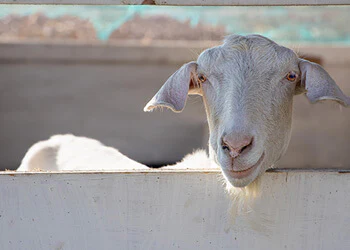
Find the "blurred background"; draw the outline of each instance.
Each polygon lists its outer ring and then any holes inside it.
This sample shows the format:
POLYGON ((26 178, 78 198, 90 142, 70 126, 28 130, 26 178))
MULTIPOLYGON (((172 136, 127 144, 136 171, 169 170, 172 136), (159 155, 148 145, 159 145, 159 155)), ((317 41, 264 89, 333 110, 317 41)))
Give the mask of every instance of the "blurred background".
MULTIPOLYGON (((207 147, 208 132, 205 114, 200 97, 189 97, 184 113, 176 114, 166 110, 162 112, 144 113, 143 107, 162 85, 166 79, 184 63, 194 59, 204 49, 218 44, 227 33, 246 34, 259 33, 283 45, 291 47, 301 56, 321 64, 331 75, 346 94, 350 96, 350 7, 209 7, 111 6, 25 6, 1 5, 0 14, 0 170, 17 168, 27 149, 35 142, 49 138, 53 134, 71 133, 96 139, 109 146, 113 146, 129 157, 150 166, 157 166, 176 162, 195 149, 207 147)), ((330 102, 312 105, 302 96, 296 96, 292 139, 287 153, 279 163, 277 167, 298 168, 350 168, 350 111, 330 102)))

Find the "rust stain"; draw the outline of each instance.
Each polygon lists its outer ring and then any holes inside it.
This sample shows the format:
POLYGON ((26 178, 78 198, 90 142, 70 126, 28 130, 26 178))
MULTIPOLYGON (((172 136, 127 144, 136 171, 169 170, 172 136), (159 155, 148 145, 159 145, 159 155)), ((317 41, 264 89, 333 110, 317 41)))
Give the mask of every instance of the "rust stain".
POLYGON ((209 172, 205 171, 206 172, 200 172, 203 174, 211 174, 213 172, 209 172))
POLYGON ((155 1, 153 0, 145 0, 140 4, 143 5, 156 5, 155 1))

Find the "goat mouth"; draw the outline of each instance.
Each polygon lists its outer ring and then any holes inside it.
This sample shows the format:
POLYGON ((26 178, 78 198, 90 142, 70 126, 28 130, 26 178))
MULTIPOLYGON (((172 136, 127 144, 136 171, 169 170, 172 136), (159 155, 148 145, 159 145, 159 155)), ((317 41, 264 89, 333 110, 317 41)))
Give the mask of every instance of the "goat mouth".
POLYGON ((237 171, 233 170, 229 170, 225 171, 228 176, 235 179, 241 179, 247 177, 254 172, 255 169, 261 164, 264 159, 265 154, 263 151, 263 153, 257 162, 252 166, 244 170, 237 171))

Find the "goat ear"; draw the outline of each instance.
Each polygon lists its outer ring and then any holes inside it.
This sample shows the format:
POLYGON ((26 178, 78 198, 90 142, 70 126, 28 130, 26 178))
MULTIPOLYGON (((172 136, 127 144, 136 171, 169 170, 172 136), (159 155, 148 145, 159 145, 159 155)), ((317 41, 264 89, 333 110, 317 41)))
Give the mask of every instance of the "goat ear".
POLYGON ((296 94, 305 93, 310 102, 314 103, 318 101, 329 99, 337 102, 344 106, 350 106, 350 98, 344 94, 331 77, 320 65, 308 61, 303 59, 299 59, 299 68, 301 72, 301 79, 300 83, 296 87, 296 94))
POLYGON ((168 79, 161 88, 156 94, 147 104, 144 109, 145 112, 150 111, 158 107, 165 107, 170 109, 175 112, 180 112, 184 109, 188 94, 199 94, 198 90, 198 86, 197 82, 194 77, 196 73, 197 66, 196 62, 190 62, 185 64, 172 75, 168 79))

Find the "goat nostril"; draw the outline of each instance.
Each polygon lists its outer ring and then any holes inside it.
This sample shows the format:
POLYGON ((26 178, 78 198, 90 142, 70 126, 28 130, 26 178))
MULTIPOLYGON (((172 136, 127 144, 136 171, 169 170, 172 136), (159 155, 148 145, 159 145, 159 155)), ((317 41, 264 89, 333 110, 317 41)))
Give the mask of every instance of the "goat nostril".
POLYGON ((222 145, 222 149, 226 151, 229 151, 229 147, 225 145, 222 145))
POLYGON ((245 151, 248 147, 252 145, 253 140, 252 139, 249 143, 249 144, 246 145, 240 149, 240 154, 244 152, 242 151, 245 151))
POLYGON ((237 157, 245 151, 249 150, 249 149, 253 142, 253 138, 250 138, 250 140, 246 140, 238 141, 234 140, 226 141, 227 140, 223 137, 222 136, 221 143, 221 147, 223 151, 230 154, 231 157, 235 158, 237 157))
POLYGON ((247 145, 240 149, 240 153, 244 153, 242 152, 247 149, 250 144, 248 145, 247 145))
POLYGON ((223 136, 221 139, 221 144, 222 150, 226 151, 230 151, 230 148, 229 147, 224 140, 223 136))

